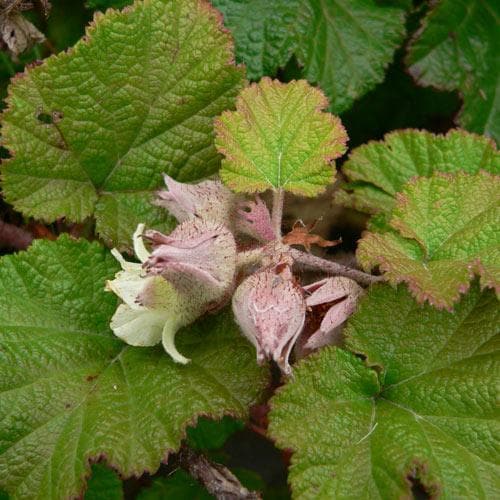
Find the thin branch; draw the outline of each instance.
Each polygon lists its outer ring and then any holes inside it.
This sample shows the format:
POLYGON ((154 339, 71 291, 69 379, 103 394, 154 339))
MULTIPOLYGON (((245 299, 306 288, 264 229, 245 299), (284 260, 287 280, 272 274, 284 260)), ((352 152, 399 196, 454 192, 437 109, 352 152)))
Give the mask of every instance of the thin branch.
POLYGON ((350 278, 365 286, 378 282, 384 281, 384 277, 380 276, 374 276, 352 268, 309 254, 296 249, 291 249, 292 256, 296 262, 307 268, 321 270, 325 272, 350 278))
POLYGON ((179 456, 180 464, 188 473, 205 487, 209 493, 213 495, 220 500, 260 500, 261 496, 255 492, 248 491, 230 471, 225 467, 219 464, 209 461, 205 456, 194 451, 186 447, 182 449, 179 456))
POLYGON ((272 218, 272 224, 275 234, 277 238, 281 238, 282 219, 283 215, 284 195, 284 191, 281 187, 273 192, 272 218))
POLYGON ((7 246, 19 250, 23 250, 27 248, 31 243, 33 239, 33 235, 29 232, 23 229, 12 224, 6 223, 0 220, 0 245, 7 246))

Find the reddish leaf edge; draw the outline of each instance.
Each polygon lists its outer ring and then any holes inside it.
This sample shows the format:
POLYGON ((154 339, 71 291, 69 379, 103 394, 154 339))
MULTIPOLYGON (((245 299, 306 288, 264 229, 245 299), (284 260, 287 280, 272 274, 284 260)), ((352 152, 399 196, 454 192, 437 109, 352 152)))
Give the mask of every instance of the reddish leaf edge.
MULTIPOLYGON (((83 498, 84 494, 88 487, 88 481, 92 474, 91 465, 102 463, 117 473, 120 479, 139 478, 145 473, 153 475, 162 464, 166 464, 170 456, 178 452, 187 436, 187 429, 197 425, 199 418, 207 418, 216 421, 220 421, 226 416, 245 420, 249 420, 251 406, 268 398, 268 390, 271 379, 269 365, 267 371, 258 400, 249 405, 247 409, 243 411, 223 410, 215 413, 203 412, 197 412, 189 419, 185 421, 181 428, 181 433, 178 447, 166 447, 158 459, 158 464, 156 468, 138 468, 129 472, 123 471, 119 464, 111 461, 106 453, 88 454, 81 459, 84 463, 85 472, 76 480, 81 484, 73 493, 72 498, 83 498)), ((0 266, 4 260, 16 259, 19 255, 38 249, 40 246, 53 245, 59 240, 69 242, 84 247, 97 249, 109 253, 108 249, 97 241, 90 241, 83 238, 75 238, 65 233, 59 236, 57 240, 51 241, 40 239, 34 240, 29 248, 0 258, 0 266)), ((94 383, 88 393, 92 391, 102 373, 108 365, 93 379, 94 383)), ((120 352, 133 347, 124 344, 120 352)))
MULTIPOLYGON (((17 82, 29 77, 32 73, 43 70, 45 66, 55 59, 68 59, 78 52, 81 46, 86 45, 92 42, 92 38, 101 26, 108 22, 121 18, 134 11, 140 5, 144 4, 143 0, 134 0, 133 4, 124 7, 120 9, 109 7, 105 12, 95 11, 92 19, 85 29, 84 35, 72 46, 58 53, 50 55, 42 60, 37 60, 25 65, 23 71, 17 73, 11 78, 7 90, 7 95, 4 100, 5 106, 0 113, 0 122, 5 130, 8 124, 5 120, 12 110, 13 88, 17 82)), ((215 28, 224 34, 226 39, 226 48, 228 57, 226 62, 226 66, 233 66, 244 74, 243 84, 247 83, 246 76, 246 67, 244 63, 235 63, 235 44, 230 30, 224 26, 222 13, 210 4, 210 0, 196 0, 200 12, 205 12, 215 28)), ((38 221, 48 224, 64 219, 76 223, 82 223, 91 218, 95 219, 95 209, 99 199, 99 190, 90 182, 95 191, 97 198, 93 205, 91 213, 68 220, 64 212, 54 217, 35 216, 31 213, 25 212, 16 208, 16 200, 11 199, 7 193, 3 193, 4 199, 26 217, 35 217, 38 221)), ((16 150, 2 139, 2 146, 6 148, 9 154, 9 158, 3 160, 0 175, 0 188, 7 176, 5 170, 16 156, 16 150)))
MULTIPOLYGON (((466 280, 460 282, 457 291, 449 301, 437 299, 432 293, 427 292, 419 286, 412 276, 399 274, 392 264, 390 260, 380 255, 372 257, 365 267, 366 271, 371 271, 378 266, 390 284, 396 286, 401 283, 406 283, 415 300, 420 304, 427 302, 432 306, 440 310, 445 309, 452 313, 455 304, 460 301, 461 296, 467 293, 475 276, 481 278, 481 290, 488 288, 493 289, 498 297, 500 293, 500 283, 496 283, 493 278, 488 276, 479 258, 475 258, 467 263, 468 276, 466 280)), ((422 178, 440 177, 451 180, 456 176, 469 177, 476 175, 483 175, 492 179, 498 179, 499 176, 481 169, 477 174, 468 174, 462 171, 455 173, 434 172, 432 176, 428 177, 414 176, 405 185, 415 185, 422 178)), ((424 250, 420 242, 408 232, 404 224, 394 218, 388 223, 397 231, 400 237, 416 242, 424 250)), ((404 209, 408 201, 404 193, 398 192, 396 196, 396 204, 395 209, 404 209)), ((358 243, 369 238, 377 240, 383 238, 383 234, 376 233, 368 231, 364 231, 358 243)))

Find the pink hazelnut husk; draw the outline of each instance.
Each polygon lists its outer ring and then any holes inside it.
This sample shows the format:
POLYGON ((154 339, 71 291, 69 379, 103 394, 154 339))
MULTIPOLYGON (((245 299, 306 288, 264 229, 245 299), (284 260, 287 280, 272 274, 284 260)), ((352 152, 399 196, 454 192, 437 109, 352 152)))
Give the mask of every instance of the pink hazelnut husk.
POLYGON ((235 318, 243 333, 256 348, 258 362, 262 363, 266 359, 273 359, 285 374, 289 375, 291 371, 289 360, 291 350, 302 330, 305 322, 306 305, 302 290, 294 280, 288 265, 284 264, 280 264, 252 275, 244 280, 237 289, 233 297, 232 305, 235 318))
POLYGON ((147 273, 151 275, 160 275, 168 281, 180 292, 190 297, 189 301, 203 303, 211 306, 227 297, 233 288, 236 268, 236 244, 232 233, 223 225, 216 222, 196 219, 187 221, 181 224, 168 236, 156 231, 147 231, 144 236, 152 243, 152 250, 151 254, 143 266, 147 273))
POLYGON ((364 290, 353 280, 348 277, 337 277, 326 278, 319 281, 303 287, 306 297, 306 306, 314 311, 314 307, 331 303, 332 304, 324 316, 318 329, 312 334, 303 346, 308 349, 317 349, 333 342, 343 324, 355 310, 360 297, 364 294, 364 290))
POLYGON ((164 175, 164 178, 167 190, 161 190, 157 192, 157 197, 155 204, 167 209, 180 223, 192 219, 210 219, 224 224, 228 226, 234 211, 235 195, 218 180, 210 180, 202 181, 196 184, 191 184, 178 182, 168 175, 164 175))

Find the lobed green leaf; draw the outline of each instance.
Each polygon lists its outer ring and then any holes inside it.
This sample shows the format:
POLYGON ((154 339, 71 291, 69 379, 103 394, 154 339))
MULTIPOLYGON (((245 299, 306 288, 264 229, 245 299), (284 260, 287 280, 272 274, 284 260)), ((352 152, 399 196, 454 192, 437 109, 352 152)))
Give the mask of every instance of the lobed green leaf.
POLYGON ((484 499, 494 497, 500 486, 499 454, 495 438, 500 430, 496 400, 499 361, 498 340, 499 311, 497 301, 491 291, 480 293, 477 286, 462 300, 453 313, 418 305, 404 288, 393 289, 386 284, 372 288, 347 326, 348 346, 367 357, 367 364, 349 352, 333 347, 325 349, 303 361, 296 368, 294 377, 272 400, 270 431, 280 447, 293 449, 290 477, 294 498, 357 498, 370 499, 411 497, 412 481, 419 481, 431 497, 484 499))
POLYGON ((24 498, 53 499, 75 497, 82 491, 92 462, 102 457, 124 476, 141 475, 145 470, 153 474, 169 453, 178 449, 187 426, 193 424, 201 414, 220 419, 225 414, 246 417, 248 406, 256 402, 267 382, 266 370, 256 366, 253 349, 240 334, 228 311, 209 317, 179 332, 177 345, 193 360, 188 366, 175 364, 161 347, 145 348, 128 346, 115 337, 108 326, 116 307, 115 295, 104 292, 104 282, 115 274, 117 265, 109 252, 98 245, 61 236, 56 242, 36 241, 28 251, 2 258, 0 263, 0 490, 5 489, 13 499, 24 498))
POLYGON ((403 130, 387 134, 382 141, 372 141, 355 149, 344 164, 342 170, 349 183, 336 193, 336 201, 364 212, 389 214, 394 207, 396 194, 401 191, 404 185, 414 177, 418 176, 427 177, 437 172, 447 173, 464 172, 475 175, 480 169, 493 173, 500 173, 500 156, 494 143, 487 138, 459 130, 451 130, 445 135, 438 135, 425 131, 403 130))
POLYGON ((161 174, 166 173, 182 181, 195 180, 216 172, 220 160, 213 144, 213 118, 222 111, 233 106, 235 96, 243 84, 243 69, 234 66, 231 37, 223 29, 218 13, 206 3, 195 0, 151 0, 137 3, 121 12, 109 10, 105 14, 97 13, 85 37, 68 52, 53 56, 17 77, 11 85, 2 127, 3 145, 14 155, 3 167, 3 189, 6 199, 25 215, 49 221, 62 217, 77 222, 94 215, 97 220, 97 228, 107 242, 122 249, 130 247, 130 237, 139 219, 144 223, 158 222, 159 210, 150 204, 153 192, 162 182, 161 174))
POLYGON ((269 189, 283 189, 300 195, 313 196, 324 190, 334 179, 334 172, 330 161, 345 153, 347 136, 339 118, 321 111, 327 106, 327 100, 321 92, 303 80, 295 81, 286 84, 264 77, 258 84, 253 84, 243 90, 237 100, 236 111, 226 111, 215 121, 216 147, 225 157, 222 162, 221 179, 233 190, 239 192, 260 192, 269 189))
POLYGON ((365 234, 359 243, 357 254, 358 261, 367 270, 379 265, 390 283, 406 282, 418 302, 426 301, 439 308, 450 308, 469 287, 469 283, 474 274, 480 275, 481 286, 494 288, 500 294, 500 239, 498 229, 500 222, 500 177, 482 171, 475 175, 462 174, 437 174, 429 178, 418 178, 408 184, 398 196, 396 205, 386 231, 365 234))

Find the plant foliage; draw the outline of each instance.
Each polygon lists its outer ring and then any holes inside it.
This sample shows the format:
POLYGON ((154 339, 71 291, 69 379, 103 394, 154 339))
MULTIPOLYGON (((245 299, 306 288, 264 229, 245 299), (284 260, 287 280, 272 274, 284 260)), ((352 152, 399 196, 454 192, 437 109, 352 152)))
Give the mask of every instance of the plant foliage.
POLYGON ((426 300, 438 308, 450 308, 469 287, 469 282, 474 274, 480 275, 481 286, 495 288, 500 294, 500 242, 498 238, 498 223, 500 219, 500 177, 481 172, 475 175, 459 173, 453 175, 437 174, 429 178, 421 178, 407 184, 400 195, 390 221, 391 230, 381 233, 368 233, 361 239, 357 252, 358 260, 363 267, 368 268, 379 265, 391 283, 406 281, 418 302, 426 300))
POLYGON ((322 111, 327 105, 327 100, 322 93, 302 80, 285 84, 264 77, 259 84, 253 84, 242 92, 237 100, 235 112, 226 111, 216 120, 216 147, 226 158, 222 161, 221 178, 233 190, 239 192, 257 192, 269 189, 282 189, 299 194, 311 196, 317 194, 333 181, 334 173, 329 161, 343 154, 346 149, 347 135, 338 118, 322 111))
POLYGON ((279 67, 284 67, 297 47, 297 36, 296 32, 301 13, 301 0, 214 0, 212 4, 224 14, 224 23, 231 31, 235 39, 235 46, 237 61, 245 63, 248 79, 257 80, 266 75, 274 75, 279 67))
POLYGON ((270 430, 280 446, 293 449, 290 479, 295 498, 347 498, 352 497, 369 499, 411 497, 412 480, 418 480, 430 496, 481 498, 494 497, 499 485, 498 453, 491 438, 498 430, 498 412, 495 387, 498 374, 498 304, 492 292, 480 293, 477 288, 461 301, 454 313, 441 312, 428 306, 420 307, 403 288, 395 290, 384 284, 373 289, 350 321, 347 331, 349 348, 366 356, 366 362, 340 348, 328 348, 298 365, 293 380, 273 397, 270 430))
POLYGON ((498 66, 500 5, 496 0, 145 0, 0 0, 0 183, 0 499, 87 500, 248 498, 396 499, 413 497, 486 499, 499 497, 498 408, 500 257, 500 184, 498 66))
POLYGON ((310 81, 318 84, 330 99, 332 112, 339 113, 349 108, 355 99, 360 97, 384 79, 384 69, 392 60, 396 47, 402 42, 405 32, 405 11, 395 6, 377 4, 374 0, 303 0, 304 16, 305 20, 299 38, 298 59, 304 66, 304 76, 310 81))
POLYGON ((449 90, 459 89, 465 103, 458 119, 461 125, 472 131, 486 134, 498 141, 500 140, 500 121, 498 117, 500 106, 498 95, 500 72, 498 61, 498 55, 500 48, 500 38, 498 34, 498 23, 500 16, 500 4, 494 0, 444 0, 437 3, 425 18, 410 47, 408 57, 409 69, 419 83, 449 90))
POLYGON ((493 173, 500 173, 500 156, 494 143, 483 136, 467 133, 461 130, 452 130, 445 135, 437 135, 424 131, 404 130, 387 134, 383 141, 371 142, 355 149, 344 164, 342 170, 349 182, 344 188, 336 192, 336 200, 346 205, 372 214, 377 213, 389 214, 394 207, 396 193, 400 192, 405 184, 414 177, 421 176, 428 177, 438 172, 445 173, 453 173, 461 171, 471 174, 484 170, 493 173))
POLYGON ((3 258, 0 267, 2 290, 0 297, 0 398, 0 486, 16 498, 28 497, 35 491, 38 498, 63 498, 75 496, 83 489, 84 479, 89 472, 89 462, 102 456, 125 476, 156 471, 161 461, 170 452, 178 449, 186 427, 202 414, 220 418, 225 413, 245 416, 249 404, 256 401, 266 381, 266 370, 255 366, 253 350, 239 335, 230 315, 226 313, 207 319, 183 332, 178 342, 193 361, 187 366, 176 365, 160 348, 132 348, 116 338, 109 329, 110 318, 116 307, 116 297, 104 291, 103 283, 116 272, 116 264, 107 251, 97 245, 62 237, 56 242, 38 242, 25 254, 3 258))
POLYGON ((218 168, 219 158, 213 145, 212 121, 215 116, 232 105, 234 97, 243 83, 243 71, 232 64, 232 40, 220 27, 216 11, 196 0, 152 0, 136 3, 132 9, 98 14, 84 39, 70 51, 50 58, 16 78, 11 88, 3 118, 3 140, 13 157, 3 168, 3 188, 6 199, 26 215, 52 221, 60 217, 78 222, 93 214, 96 218, 97 230, 106 241, 121 248, 128 248, 133 230, 140 221, 157 225, 168 223, 163 214, 151 204, 153 190, 159 186, 163 172, 184 180, 194 180, 212 173, 218 168))

